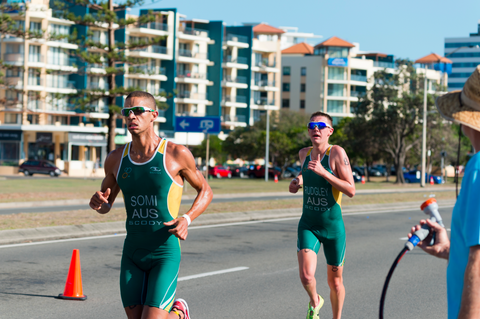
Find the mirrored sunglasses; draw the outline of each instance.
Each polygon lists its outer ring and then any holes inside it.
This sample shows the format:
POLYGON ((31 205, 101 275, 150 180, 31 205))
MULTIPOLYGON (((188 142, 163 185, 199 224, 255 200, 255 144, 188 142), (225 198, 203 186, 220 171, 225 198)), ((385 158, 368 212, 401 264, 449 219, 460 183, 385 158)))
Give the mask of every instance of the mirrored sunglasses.
POLYGON ((152 112, 156 111, 147 107, 139 106, 133 106, 135 107, 124 108, 121 110, 121 114, 125 117, 128 117, 131 111, 135 116, 138 116, 144 113, 145 112, 152 112))
POLYGON ((309 122, 307 126, 308 128, 314 130, 312 129, 318 128, 320 130, 326 127, 333 128, 330 125, 324 122, 309 122))

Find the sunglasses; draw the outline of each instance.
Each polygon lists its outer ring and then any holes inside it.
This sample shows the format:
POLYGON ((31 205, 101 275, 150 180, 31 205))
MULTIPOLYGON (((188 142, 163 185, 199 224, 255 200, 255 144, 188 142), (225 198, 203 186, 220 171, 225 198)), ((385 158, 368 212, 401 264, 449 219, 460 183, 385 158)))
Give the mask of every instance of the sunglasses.
POLYGON ((324 122, 309 122, 307 126, 308 128, 314 130, 312 129, 318 128, 319 130, 323 129, 327 127, 332 128, 330 125, 324 122))
POLYGON ((135 107, 124 108, 121 110, 121 114, 125 117, 127 117, 129 116, 131 112, 136 116, 138 116, 144 113, 145 112, 152 112, 156 111, 147 107, 139 106, 133 106, 135 107))

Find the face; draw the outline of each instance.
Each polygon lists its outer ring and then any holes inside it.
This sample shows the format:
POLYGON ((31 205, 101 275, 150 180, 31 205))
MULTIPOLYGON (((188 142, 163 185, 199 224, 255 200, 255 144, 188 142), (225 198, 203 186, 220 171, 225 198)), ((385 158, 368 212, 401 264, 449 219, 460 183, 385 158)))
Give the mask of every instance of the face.
MULTIPOLYGON (((316 127, 313 129, 308 129, 308 133, 311 140, 313 144, 320 144, 325 142, 328 141, 329 136, 333 133, 334 129, 329 127, 326 127, 322 129, 316 127)), ((324 122, 330 125, 328 118, 321 116, 316 116, 312 118, 311 117, 310 122, 324 122)))
MULTIPOLYGON (((131 134, 138 134, 147 130, 153 127, 153 123, 158 115, 158 111, 152 112, 145 112, 136 116, 133 112, 129 112, 128 116, 125 117, 128 129, 131 134)), ((155 109, 155 105, 153 105, 149 99, 138 97, 134 97, 127 100, 125 104, 124 108, 134 107, 135 106, 141 106, 146 107, 151 109, 155 109)))

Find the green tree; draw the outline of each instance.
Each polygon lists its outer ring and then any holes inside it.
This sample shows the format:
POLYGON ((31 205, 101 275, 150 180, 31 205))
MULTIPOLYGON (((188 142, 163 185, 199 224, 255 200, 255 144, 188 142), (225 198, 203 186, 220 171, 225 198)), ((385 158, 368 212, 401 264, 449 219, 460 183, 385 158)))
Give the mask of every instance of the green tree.
MULTIPOLYGON (((54 1, 53 7, 56 13, 56 17, 73 21, 77 26, 90 27, 106 32, 109 41, 103 41, 93 36, 93 32, 89 30, 87 35, 75 40, 69 36, 61 35, 53 35, 57 37, 67 37, 79 45, 79 49, 75 55, 90 65, 99 65, 104 68, 108 81, 108 88, 99 88, 93 87, 78 91, 75 100, 76 106, 87 112, 92 109, 93 104, 103 98, 107 99, 109 114, 107 122, 108 128, 108 135, 107 152, 112 151, 115 147, 115 137, 116 119, 121 107, 117 104, 117 98, 127 95, 133 91, 142 89, 135 87, 117 87, 115 77, 124 74, 127 67, 130 73, 149 73, 147 66, 148 59, 132 57, 126 54, 126 50, 142 49, 152 45, 161 43, 163 37, 150 38, 124 43, 115 40, 115 32, 132 25, 142 25, 156 21, 158 13, 150 12, 135 19, 126 17, 126 10, 143 4, 145 0, 127 0, 121 4, 114 4, 112 0, 103 1, 91 0, 64 0, 62 1, 54 1), (83 8, 87 14, 81 15, 75 15, 73 8, 83 8)), ((158 109, 165 109, 169 106, 164 99, 172 97, 164 93, 155 94, 158 109)))
MULTIPOLYGON (((216 162, 223 163, 227 160, 227 156, 223 149, 223 141, 216 135, 210 135, 209 138, 209 158, 215 158, 216 162)), ((204 158, 206 155, 206 149, 207 139, 204 139, 201 144, 192 148, 192 154, 196 157, 204 158)))
MULTIPOLYGON (((394 74, 388 73, 385 69, 374 73, 374 85, 359 101, 354 107, 356 116, 367 124, 365 128, 369 127, 378 143, 378 148, 392 158, 396 171, 396 183, 404 183, 402 170, 407 155, 410 150, 421 142, 421 124, 423 113, 423 77, 417 74, 412 62, 397 60, 398 72, 394 74)), ((427 106, 427 111, 435 111, 433 96, 428 95, 427 106)))

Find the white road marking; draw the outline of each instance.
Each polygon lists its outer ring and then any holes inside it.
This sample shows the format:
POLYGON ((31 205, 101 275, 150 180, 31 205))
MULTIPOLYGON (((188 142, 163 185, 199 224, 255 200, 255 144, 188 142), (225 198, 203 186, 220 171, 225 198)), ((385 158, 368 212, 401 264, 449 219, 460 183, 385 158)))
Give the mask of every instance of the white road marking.
MULTIPOLYGON (((26 246, 57 243, 73 241, 96 239, 110 238, 112 237, 123 236, 127 235, 124 232, 119 234, 111 235, 95 236, 76 238, 56 240, 44 241, 27 243, 4 245, 0 245, 0 249, 3 248, 9 248, 26 246)), ((189 227, 189 230, 202 229, 221 227, 233 226, 263 223, 285 221, 299 219, 299 217, 295 217, 274 219, 251 221, 230 223, 216 224, 214 225, 196 226, 189 227)), ((379 211, 366 211, 354 213, 343 213, 343 216, 366 215, 370 215, 384 213, 391 213, 411 211, 418 211, 418 208, 412 208, 408 209, 385 210, 379 211)), ((455 206, 442 206, 442 208, 452 208, 455 206)))
POLYGON ((200 278, 204 277, 217 275, 222 274, 239 271, 246 270, 250 268, 248 267, 237 267, 233 268, 222 270, 204 273, 189 276, 179 277, 177 281, 183 281, 200 278))

